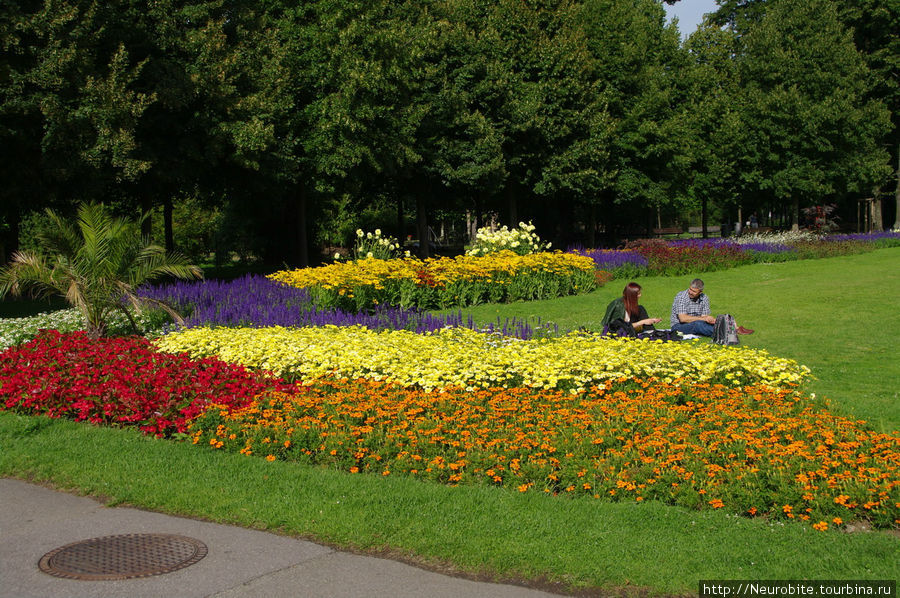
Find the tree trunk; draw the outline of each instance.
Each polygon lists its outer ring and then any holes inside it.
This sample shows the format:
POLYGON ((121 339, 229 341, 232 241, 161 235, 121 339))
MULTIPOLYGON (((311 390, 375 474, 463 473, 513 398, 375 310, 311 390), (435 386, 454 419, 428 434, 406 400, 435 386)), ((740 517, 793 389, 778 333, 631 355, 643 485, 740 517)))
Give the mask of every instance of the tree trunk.
POLYGON ((596 204, 592 203, 589 205, 586 243, 586 249, 593 249, 597 247, 596 242, 597 214, 597 208, 596 204))
POLYGON ((518 226, 517 196, 511 184, 507 184, 505 191, 508 217, 508 225, 510 229, 518 226))
POLYGON ((402 194, 398 193, 396 197, 396 237, 399 243, 401 244, 405 242, 405 224, 403 202, 402 194))
POLYGON ((704 193, 701 199, 701 216, 702 238, 707 240, 708 236, 708 199, 704 193))
POLYGON ((163 206, 164 220, 164 241, 166 251, 170 252, 174 251, 173 215, 173 205, 171 197, 167 197, 164 202, 163 206))
POLYGON ((17 204, 6 209, 6 220, 9 226, 8 231, 4 234, 0 233, 0 266, 4 266, 19 249, 19 244, 21 213, 17 204))
POLYGON ((307 229, 306 215, 307 209, 307 200, 305 187, 302 184, 297 186, 296 197, 296 219, 295 224, 296 228, 297 248, 297 252, 296 256, 300 267, 309 267, 309 259, 307 229))
POLYGON ((895 202, 896 204, 895 221, 891 229, 900 230, 900 145, 898 145, 898 167, 896 172, 897 178, 897 184, 895 190, 895 202))
POLYGON ((884 229, 882 219, 883 218, 882 211, 882 202, 880 189, 876 188, 873 192, 872 209, 872 213, 871 215, 872 219, 870 228, 871 232, 882 232, 884 229))
POLYGON ((425 194, 420 192, 416 197, 417 231, 419 242, 419 257, 423 259, 430 257, 428 233, 427 209, 425 199, 425 194))
POLYGON ((792 198, 791 207, 791 230, 795 232, 799 231, 799 199, 796 195, 792 198))

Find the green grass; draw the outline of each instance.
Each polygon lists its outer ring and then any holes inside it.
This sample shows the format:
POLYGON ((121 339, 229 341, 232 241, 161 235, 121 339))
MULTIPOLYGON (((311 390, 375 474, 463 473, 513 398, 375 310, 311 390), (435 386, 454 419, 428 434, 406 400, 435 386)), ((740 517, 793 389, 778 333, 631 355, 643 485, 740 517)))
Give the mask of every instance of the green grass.
POLYGON ((885 532, 821 533, 804 524, 775 525, 713 511, 693 512, 656 503, 608 504, 597 501, 517 493, 482 487, 448 487, 402 478, 357 475, 212 451, 201 447, 143 437, 131 430, 103 429, 81 424, 1 412, 0 417, 0 474, 45 481, 86 494, 106 497, 110 504, 131 504, 162 511, 307 537, 335 545, 403 558, 427 566, 497 579, 532 579, 558 584, 557 589, 603 589, 606 593, 631 592, 649 588, 653 593, 695 593, 698 579, 874 578, 895 580, 900 574, 900 538, 885 532))
MULTIPOLYGON (((714 313, 732 313, 739 323, 756 331, 754 335, 740 337, 744 346, 766 350, 775 355, 792 358, 810 367, 816 379, 806 389, 831 400, 835 412, 867 420, 878 431, 900 431, 900 359, 898 355, 900 328, 900 248, 889 248, 852 256, 745 266, 723 271, 702 274, 714 313)), ((495 321, 497 317, 537 318, 558 324, 562 329, 589 328, 598 331, 607 303, 620 295, 626 281, 616 280, 592 293, 552 300, 502 305, 483 305, 465 310, 481 322, 495 321)), ((664 319, 660 326, 668 327, 672 299, 677 292, 687 288, 693 276, 649 277, 635 279, 643 288, 642 301, 650 315, 664 319)))
MULTIPOLYGON (((523 494, 484 487, 448 487, 402 478, 357 475, 218 452, 182 443, 145 438, 134 432, 0 412, 0 475, 39 481, 124 504, 302 536, 343 547, 398 557, 436 568, 498 579, 540 580, 558 589, 591 589, 600 593, 696 593, 698 579, 897 579, 900 575, 900 535, 889 532, 816 532, 806 523, 775 524, 714 511, 697 512, 655 503, 611 504, 593 500, 523 494)), ((835 409, 870 420, 877 429, 896 430, 900 427, 894 333, 899 330, 900 248, 841 258, 746 267, 703 275, 715 312, 729 312, 758 333, 742 339, 746 345, 793 358, 812 367, 818 378, 809 389, 831 397, 835 409)), ((483 306, 470 310, 480 318, 540 316, 566 327, 597 327, 607 302, 620 294, 625 281, 616 281, 590 295, 541 302, 483 306)), ((649 313, 667 318, 673 293, 686 287, 691 277, 640 279, 649 313)))

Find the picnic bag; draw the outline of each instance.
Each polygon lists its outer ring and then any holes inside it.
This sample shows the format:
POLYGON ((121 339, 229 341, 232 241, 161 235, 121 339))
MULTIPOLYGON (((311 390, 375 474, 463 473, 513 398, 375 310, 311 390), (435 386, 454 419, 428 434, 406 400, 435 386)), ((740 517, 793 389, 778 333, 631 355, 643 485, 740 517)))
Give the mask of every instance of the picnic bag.
POLYGON ((713 331, 712 342, 717 344, 726 345, 738 345, 739 341, 736 324, 734 318, 729 314, 717 315, 713 331))
POLYGON ((637 333, 631 323, 627 322, 620 318, 618 318, 609 322, 604 333, 611 336, 630 337, 636 337, 637 333))

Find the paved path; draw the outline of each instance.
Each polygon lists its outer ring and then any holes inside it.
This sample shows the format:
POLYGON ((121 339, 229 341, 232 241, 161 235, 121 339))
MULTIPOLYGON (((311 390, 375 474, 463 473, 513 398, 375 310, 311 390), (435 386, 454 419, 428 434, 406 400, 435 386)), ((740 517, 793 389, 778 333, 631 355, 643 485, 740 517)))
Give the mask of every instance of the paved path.
POLYGON ((341 552, 318 544, 259 531, 211 523, 123 507, 106 507, 92 499, 75 496, 16 480, 0 478, 0 598, 214 597, 221 598, 307 597, 311 598, 402 597, 452 598, 467 597, 533 598, 553 596, 545 592, 516 586, 479 582, 442 575, 390 560, 341 552), (59 578, 40 571, 38 564, 42 556, 54 549, 80 541, 112 535, 149 533, 174 534, 197 539, 209 547, 207 556, 193 565, 165 574, 144 578, 113 581, 88 581, 59 578))

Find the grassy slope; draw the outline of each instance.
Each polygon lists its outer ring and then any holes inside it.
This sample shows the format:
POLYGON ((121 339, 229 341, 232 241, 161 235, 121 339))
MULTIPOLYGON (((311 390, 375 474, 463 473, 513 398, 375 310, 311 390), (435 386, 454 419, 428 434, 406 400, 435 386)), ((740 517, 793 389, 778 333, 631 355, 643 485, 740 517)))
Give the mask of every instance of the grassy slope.
MULTIPOLYGON (((808 385, 810 391, 831 398, 835 411, 867 420, 879 431, 900 431, 900 359, 898 353, 900 326, 900 248, 890 248, 859 255, 775 264, 761 264, 702 274, 714 313, 732 313, 739 323, 756 330, 754 335, 740 337, 745 346, 766 350, 775 355, 792 358, 810 367, 817 379, 808 385)), ((591 294, 546 301, 500 305, 485 305, 465 310, 481 321, 492 321, 499 317, 539 317, 568 329, 585 326, 596 330, 608 302, 620 295, 625 282, 616 280, 591 294)), ((643 286, 642 302, 651 316, 664 318, 662 325, 668 326, 672 296, 689 285, 692 276, 642 278, 635 280, 643 286)))
MULTIPOLYGON (((545 579, 569 588, 645 588, 664 593, 696 593, 698 579, 900 578, 900 536, 888 533, 819 533, 804 524, 773 525, 713 511, 695 512, 654 503, 616 504, 514 493, 486 488, 451 488, 405 479, 355 475, 215 452, 199 447, 145 438, 135 433, 0 412, 0 475, 29 478, 147 508, 307 536, 346 547, 401 555, 442 568, 503 578, 545 579)), ((896 401, 897 359, 892 359, 893 331, 898 330, 897 296, 900 249, 822 261, 748 267, 704 275, 716 311, 728 310, 758 332, 745 342, 810 364, 820 379, 813 385, 844 409, 897 429, 900 413, 896 401), (872 372, 868 381, 853 372, 872 372)), ((566 326, 597 325, 605 304, 620 292, 620 280, 591 295, 546 302, 477 308, 480 317, 539 315, 566 326)), ((668 315, 670 296, 687 285, 690 277, 642 279, 645 303, 651 314, 668 315)))

